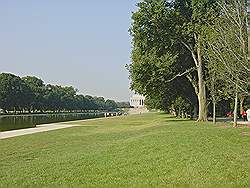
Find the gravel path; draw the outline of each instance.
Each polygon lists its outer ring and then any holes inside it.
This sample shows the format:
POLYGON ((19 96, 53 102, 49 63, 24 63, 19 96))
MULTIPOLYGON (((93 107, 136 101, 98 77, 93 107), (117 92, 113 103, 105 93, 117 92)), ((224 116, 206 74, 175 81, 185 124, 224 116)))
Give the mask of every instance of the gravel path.
POLYGON ((77 126, 79 126, 80 125, 70 124, 54 123, 52 124, 46 124, 38 125, 34 128, 30 128, 15 130, 8 131, 2 132, 0 132, 0 139, 10 138, 13 137, 25 135, 36 133, 49 131, 54 130, 66 128, 77 126))

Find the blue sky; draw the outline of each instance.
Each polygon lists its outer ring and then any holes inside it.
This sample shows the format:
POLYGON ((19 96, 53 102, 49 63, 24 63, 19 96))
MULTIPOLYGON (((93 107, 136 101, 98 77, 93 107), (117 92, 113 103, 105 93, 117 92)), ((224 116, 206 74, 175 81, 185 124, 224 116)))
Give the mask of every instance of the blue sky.
POLYGON ((131 12, 136 10, 136 3, 140 0, 100 0, 96 1, 86 0, 44 0, 40 1, 32 0, 0 0, 0 21, 1 25, 0 34, 0 72, 10 72, 20 76, 33 75, 42 79, 47 83, 66 85, 71 85, 79 89, 79 93, 105 97, 121 101, 128 101, 130 94, 129 87, 128 72, 125 68, 125 64, 130 63, 131 38, 129 35, 128 30, 131 23, 131 12))

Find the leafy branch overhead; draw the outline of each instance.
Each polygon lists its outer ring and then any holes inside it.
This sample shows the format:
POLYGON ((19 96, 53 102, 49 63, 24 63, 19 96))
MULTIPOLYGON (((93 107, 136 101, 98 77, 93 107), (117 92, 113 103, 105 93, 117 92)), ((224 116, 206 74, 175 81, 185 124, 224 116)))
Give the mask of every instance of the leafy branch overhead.
POLYGON ((130 30, 131 35, 133 38, 132 44, 133 48, 131 56, 132 62, 129 67, 131 82, 131 88, 137 92, 143 94, 149 99, 156 101, 156 98, 162 102, 157 104, 164 104, 166 110, 170 110, 178 97, 183 97, 188 101, 195 112, 198 108, 198 121, 207 121, 208 104, 209 105, 207 97, 212 95, 219 100, 222 96, 231 95, 236 91, 233 85, 236 84, 238 89, 247 92, 247 83, 249 83, 249 64, 246 47, 247 42, 246 35, 246 5, 239 0, 226 1, 208 0, 174 0, 170 1, 162 0, 144 0, 138 4, 138 10, 132 16, 133 21, 130 30), (168 93, 176 93, 174 97, 168 93), (187 90, 192 94, 187 96, 187 90), (219 92, 214 92, 216 87, 219 92), (175 85, 179 83, 182 87, 175 85), (225 77, 226 81, 222 82, 225 77))

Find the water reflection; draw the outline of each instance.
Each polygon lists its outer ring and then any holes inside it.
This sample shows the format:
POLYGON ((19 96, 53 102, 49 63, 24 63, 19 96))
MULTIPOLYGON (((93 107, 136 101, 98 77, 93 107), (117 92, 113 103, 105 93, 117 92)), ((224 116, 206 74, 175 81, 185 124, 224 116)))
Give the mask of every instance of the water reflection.
POLYGON ((70 113, 66 114, 50 114, 30 115, 0 115, 0 131, 14 130, 18 129, 35 127, 35 125, 50 123, 78 120, 88 119, 100 117, 104 117, 104 113, 74 113, 68 114, 70 113))

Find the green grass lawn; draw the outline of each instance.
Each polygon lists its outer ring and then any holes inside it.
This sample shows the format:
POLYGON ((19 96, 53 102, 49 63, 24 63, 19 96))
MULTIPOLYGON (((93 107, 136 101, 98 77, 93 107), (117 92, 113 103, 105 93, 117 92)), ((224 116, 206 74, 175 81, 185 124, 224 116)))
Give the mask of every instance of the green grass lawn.
POLYGON ((250 159, 250 136, 241 135, 242 132, 250 132, 249 128, 224 128, 207 123, 198 124, 194 121, 178 120, 165 114, 155 113, 146 114, 78 122, 82 126, 0 140, 0 187, 62 187, 106 187, 164 187, 168 186, 179 187, 249 187, 250 159))

